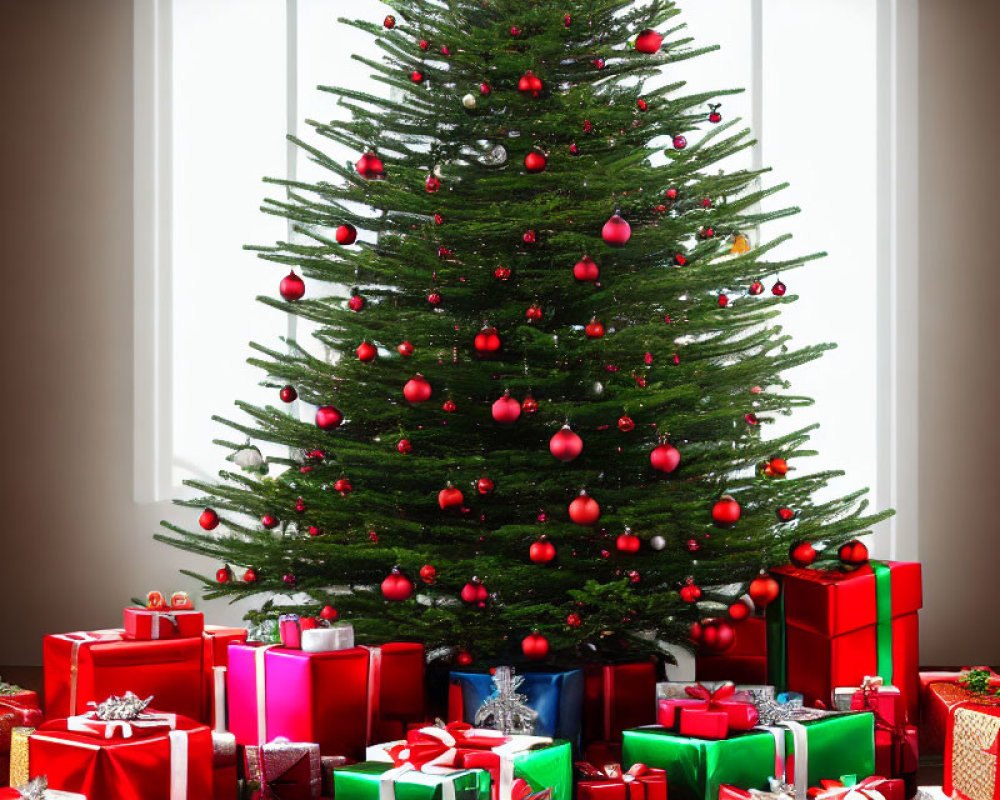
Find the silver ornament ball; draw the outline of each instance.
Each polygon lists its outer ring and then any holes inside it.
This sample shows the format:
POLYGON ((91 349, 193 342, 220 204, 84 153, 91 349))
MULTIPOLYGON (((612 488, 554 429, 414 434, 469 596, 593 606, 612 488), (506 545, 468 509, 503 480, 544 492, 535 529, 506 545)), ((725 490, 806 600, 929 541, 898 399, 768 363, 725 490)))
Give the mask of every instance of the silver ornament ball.
POLYGON ((664 537, 659 535, 656 535, 651 538, 649 543, 651 548, 658 551, 664 549, 666 545, 666 541, 664 537))
POLYGON ((464 95, 461 102, 465 108, 470 110, 476 108, 477 104, 477 99, 473 94, 469 93, 469 94, 464 95))

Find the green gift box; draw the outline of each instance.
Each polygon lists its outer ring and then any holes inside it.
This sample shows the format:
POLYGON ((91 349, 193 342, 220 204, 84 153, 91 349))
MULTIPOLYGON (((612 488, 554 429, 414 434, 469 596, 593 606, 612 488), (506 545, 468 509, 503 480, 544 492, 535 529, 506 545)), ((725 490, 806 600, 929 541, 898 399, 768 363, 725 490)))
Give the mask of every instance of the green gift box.
POLYGON ((387 762, 363 762, 347 766, 335 768, 333 772, 335 795, 339 800, 490 800, 490 775, 483 770, 473 769, 456 770, 445 774, 431 774, 412 769, 404 771, 387 762))
MULTIPOLYGON (((669 777, 670 800, 718 800, 720 784, 731 784, 741 788, 767 790, 772 777, 781 778, 779 746, 772 731, 757 729, 716 740, 682 736, 658 725, 624 731, 623 762, 626 767, 637 763, 666 770, 669 777)), ((861 779, 874 773, 874 717, 869 713, 828 714, 799 722, 804 730, 805 754, 796 752, 793 732, 782 731, 786 760, 793 763, 806 761, 807 785, 818 785, 821 780, 852 774, 861 779)))

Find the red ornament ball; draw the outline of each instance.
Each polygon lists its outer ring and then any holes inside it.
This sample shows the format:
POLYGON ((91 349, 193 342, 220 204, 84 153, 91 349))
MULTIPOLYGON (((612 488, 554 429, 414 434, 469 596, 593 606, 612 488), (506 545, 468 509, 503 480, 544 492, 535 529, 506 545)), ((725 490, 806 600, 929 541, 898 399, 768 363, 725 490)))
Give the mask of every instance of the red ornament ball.
POLYGON ((730 619, 737 622, 742 621, 748 618, 752 611, 751 606, 747 603, 741 600, 730 605, 727 610, 730 619))
POLYGON ((545 170, 547 163, 547 159, 545 155, 539 151, 534 150, 525 155, 524 163, 526 170, 530 173, 539 173, 545 170))
POLYGON ((686 137, 682 135, 675 135, 672 140, 673 147, 677 150, 682 150, 686 148, 688 144, 686 137))
POLYGON ((261 522, 262 526, 266 529, 274 529, 279 524, 279 520, 273 515, 269 514, 266 514, 261 517, 261 522))
POLYGON ((774 475, 784 476, 788 473, 788 466, 786 461, 778 456, 770 460, 769 465, 774 475))
POLYGON ((649 54, 653 54, 659 51, 664 37, 653 29, 645 29, 637 36, 635 44, 635 49, 640 52, 649 54))
POLYGON ((771 291, 774 296, 784 296, 787 290, 787 288, 779 279, 772 287, 771 291))
POLYGON ((422 40, 419 42, 419 46, 421 50, 427 50, 429 47, 429 42, 426 40, 422 40))
POLYGON ((543 89, 543 82, 529 70, 521 77, 518 84, 518 88, 522 93, 529 94, 533 97, 537 98, 543 89))
POLYGON ((352 311, 359 312, 364 308, 365 302, 364 298, 357 294, 353 294, 349 299, 348 306, 352 311))
POLYGON ((640 111, 646 111, 648 108, 648 103, 644 99, 640 98, 637 101, 637 106, 640 111))
POLYGON ((801 568, 805 568, 809 566, 815 561, 817 554, 815 549, 811 543, 807 541, 801 541, 792 546, 790 553, 790 559, 794 565, 801 568))
POLYGON ((678 266, 685 266, 687 263, 687 259, 685 255, 681 253, 674 254, 674 263, 678 266))
POLYGON ((500 266, 494 269, 494 277, 501 281, 505 281, 509 279, 511 275, 511 268, 503 266, 500 266))
POLYGON ((404 384, 403 393, 406 400, 410 403, 415 405, 429 400, 432 394, 432 388, 428 381, 419 373, 404 384))
POLYGON ((792 509, 785 507, 780 507, 777 511, 777 516, 780 522, 790 522, 795 518, 796 514, 792 509))
POLYGON ((720 308, 725 308, 728 306, 729 302, 727 295, 723 294, 719 294, 717 301, 720 308))
POLYGON ((869 558, 868 548, 861 542, 857 540, 853 540, 841 546, 838 551, 838 556, 843 565, 848 567, 855 568, 862 566, 868 562, 869 558))
POLYGON ((531 544, 529 551, 529 557, 532 562, 540 564, 551 562, 556 556, 556 550, 554 546, 545 536, 531 544))
POLYGON ((602 237, 607 245, 615 247, 622 247, 628 242, 631 236, 631 228, 628 222, 623 219, 617 211, 605 224, 602 229, 602 237))
POLYGON ((356 353, 360 361, 368 363, 375 360, 377 356, 377 348, 366 341, 356 348, 356 353))
POLYGON ((666 191, 666 196, 670 201, 676 200, 679 194, 678 190, 675 188, 671 188, 666 191))
POLYGON ((686 584, 678 591, 683 602, 688 603, 696 603, 701 597, 702 591, 694 582, 694 578, 688 578, 686 584))
POLYGON ((622 432, 629 432, 635 429, 635 423, 629 416, 625 415, 619 418, 617 425, 622 432))
POLYGON ((429 193, 435 193, 440 189, 441 183, 433 173, 427 175, 425 182, 425 190, 429 193))
POLYGON ((411 71, 410 80, 415 83, 419 83, 423 81, 423 74, 417 70, 411 71))
POLYGON ((587 526, 595 524, 600 518, 601 509, 597 501, 588 495, 585 491, 583 491, 569 504, 568 511, 571 520, 577 524, 587 526))
POLYGON ((661 443, 650 452, 650 462, 653 468, 659 471, 667 473, 673 472, 679 464, 681 457, 679 451, 671 445, 666 443, 661 443))
POLYGON ((567 615, 566 622, 567 626, 572 627, 581 627, 582 621, 580 615, 575 613, 571 613, 567 615))
POLYGON ((550 440, 550 451, 554 457, 561 461, 566 462, 572 461, 579 456, 583 448, 583 441, 568 425, 564 425, 550 440))
POLYGON ((486 96, 490 94, 492 90, 489 84, 485 82, 480 84, 480 91, 481 95, 486 96))
POLYGON ((215 529, 219 523, 219 518, 217 512, 209 508, 205 508, 199 517, 199 525, 205 530, 210 531, 215 529))
POLYGON ((501 349, 501 341, 496 328, 486 327, 481 330, 476 336, 474 342, 475 350, 481 353, 494 353, 501 349))
POLYGON ((329 605, 325 605, 320 612, 320 618, 329 622, 335 621, 338 617, 338 613, 336 609, 329 605))
POLYGON ((575 264, 573 271, 574 277, 579 281, 584 282, 597 280, 599 276, 599 267, 589 255, 584 255, 582 259, 575 264))
POLYGON ((341 225, 335 230, 335 239, 339 245, 351 245, 357 240, 357 229, 351 224, 346 223, 341 225))
POLYGON ((476 482, 476 486, 477 492, 481 495, 487 495, 492 494, 495 489, 495 482, 487 476, 481 476, 476 482))
POLYGON ((517 400, 510 396, 509 392, 504 392, 506 393, 494 402, 491 409, 494 420, 502 424, 511 424, 517 420, 521 413, 521 408, 520 404, 517 400))
POLYGON ((585 335, 589 338, 602 338, 605 334, 605 328, 595 317, 585 326, 584 331, 585 335))
POLYGON ((290 302, 299 300, 304 296, 305 290, 305 284, 301 278, 292 271, 280 282, 279 289, 281 295, 285 300, 290 302))
POLYGON ((533 414, 537 412, 539 407, 537 401, 529 394, 523 400, 521 405, 523 413, 529 414, 533 414))
POLYGON ((533 304, 526 309, 525 315, 528 320, 534 321, 541 320, 543 316, 543 312, 540 306, 533 304))
POLYGON ((286 403, 293 403, 298 397, 297 392, 293 386, 285 385, 279 392, 279 396, 282 401, 286 403))
POLYGON ((257 578, 257 574, 253 568, 247 568, 243 575, 243 581, 247 583, 251 583, 256 582, 257 578))
POLYGON ((442 301, 442 297, 440 293, 435 291, 428 295, 427 299, 430 304, 435 306, 439 305, 442 301))
POLYGON ((364 179, 382 179, 385 173, 383 162, 377 157, 373 151, 369 151, 360 158, 356 164, 356 170, 364 179))
POLYGON ((414 347, 409 341, 405 341, 398 345, 397 349, 400 354, 405 357, 409 357, 413 355, 414 351, 414 347))
POLYGON ((712 515, 714 521, 717 526, 724 527, 732 526, 740 519, 741 511, 740 505, 732 496, 725 495, 713 506, 712 515))
POLYGON ((218 583, 228 583, 231 579, 231 572, 228 566, 221 568, 217 570, 216 575, 216 579, 218 583))
POLYGON ((430 564, 426 564, 421 567, 419 574, 422 581, 427 585, 434 584, 436 580, 436 568, 430 564))
POLYGON ((686 541, 685 546, 686 550, 691 553, 696 553, 700 551, 702 546, 700 542, 696 539, 692 538, 686 541))
POLYGON ((714 619, 703 623, 699 642, 705 649, 715 653, 721 653, 731 648, 735 641, 735 630, 731 624, 722 620, 714 619))
POLYGON ((438 502, 441 509, 445 510, 449 508, 461 507, 464 501, 463 493, 458 489, 449 483, 447 486, 438 493, 438 502))
POLYGON ((623 533, 618 536, 616 540, 616 549, 620 552, 629 554, 633 554, 639 551, 641 543, 639 537, 634 534, 630 531, 626 529, 623 533))
POLYGON ((474 660, 472 654, 465 650, 461 650, 456 655, 456 663, 460 666, 470 666, 474 660))
POLYGON ((535 243, 536 239, 536 233, 532 230, 528 230, 523 234, 522 238, 525 243, 531 244, 535 243))
POLYGON ((479 579, 474 577, 470 582, 466 583, 461 591, 461 599, 466 603, 470 605, 484 603, 488 598, 488 591, 479 579))
POLYGON ((779 596, 780 592, 780 586, 774 578, 767 574, 763 574, 751 581, 748 588, 748 593, 755 606, 762 609, 765 608, 779 596))
POLYGON ((522 651, 527 659, 534 660, 543 660, 548 656, 550 648, 548 640, 543 636, 539 632, 535 631, 522 640, 522 651))
POLYGON ((345 478, 341 478, 334 482, 334 490, 343 495, 353 492, 353 486, 349 479, 345 478))
POLYGON ((457 407, 453 400, 449 399, 442 404, 442 410, 447 413, 453 413, 457 407))
POLYGON ((714 104, 710 106, 710 112, 708 118, 709 122, 715 124, 719 124, 722 120, 722 116, 718 109, 721 106, 718 104, 714 104))
POLYGON ((387 15, 384 20, 383 24, 385 28, 390 29, 394 28, 396 24, 396 18, 392 15, 387 15))
POLYGON ((749 294, 753 296, 757 296, 763 293, 764 289, 764 285, 759 281, 753 281, 750 285, 748 290, 749 294))
POLYGON ((403 601, 409 598, 412 594, 414 586, 405 576, 403 576, 398 568, 394 568, 390 574, 384 579, 381 585, 381 590, 384 597, 388 601, 403 601))
POLYGON ((322 430, 327 431, 335 429, 341 425, 344 418, 342 413, 335 406, 324 406, 317 409, 315 416, 315 424, 322 430))
POLYGON ((411 453, 413 448, 411 442, 407 439, 401 439, 397 445, 397 451, 402 454, 407 454, 411 453))

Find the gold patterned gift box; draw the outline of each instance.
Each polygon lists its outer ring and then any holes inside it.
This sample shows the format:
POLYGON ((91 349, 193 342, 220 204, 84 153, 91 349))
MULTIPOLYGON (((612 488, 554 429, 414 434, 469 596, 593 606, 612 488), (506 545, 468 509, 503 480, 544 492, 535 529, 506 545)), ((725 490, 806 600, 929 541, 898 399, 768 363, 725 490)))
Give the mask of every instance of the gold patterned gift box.
POLYGON ((970 693, 970 699, 953 707, 949 714, 945 747, 945 760, 944 793, 956 800, 1000 800, 1000 775, 998 771, 998 757, 1000 753, 1000 699, 993 701, 983 698, 976 698, 970 693))

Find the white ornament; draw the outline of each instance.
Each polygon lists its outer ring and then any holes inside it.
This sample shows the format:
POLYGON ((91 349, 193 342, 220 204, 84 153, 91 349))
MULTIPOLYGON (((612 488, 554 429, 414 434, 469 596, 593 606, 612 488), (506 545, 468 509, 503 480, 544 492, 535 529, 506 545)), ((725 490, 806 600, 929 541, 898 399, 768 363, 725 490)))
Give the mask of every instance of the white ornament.
POLYGON ((241 468, 247 470, 258 470, 264 463, 264 459, 259 449, 253 445, 242 449, 236 452, 233 458, 234 463, 241 468))
POLYGON ((470 110, 476 108, 477 103, 477 99, 473 94, 469 93, 462 97, 462 103, 465 108, 470 110))
POLYGON ((659 535, 656 535, 650 538, 650 547, 655 550, 659 551, 664 549, 666 545, 666 541, 664 537, 659 535))

